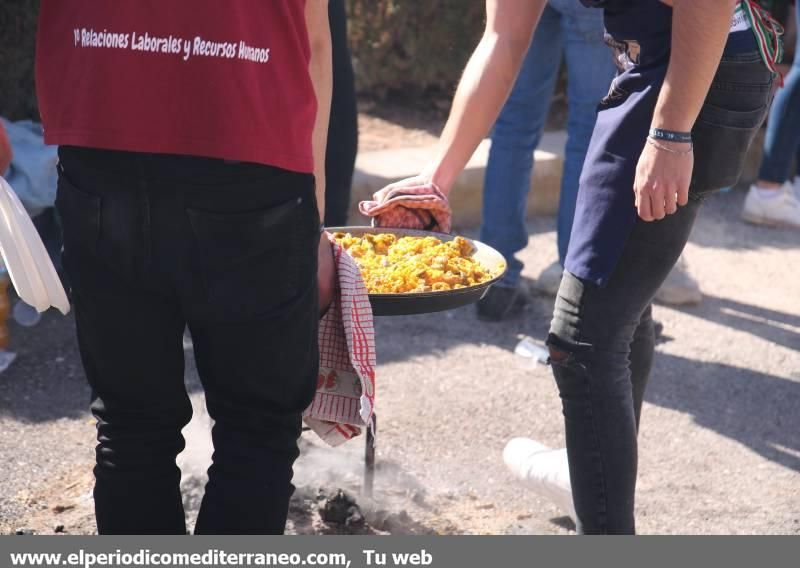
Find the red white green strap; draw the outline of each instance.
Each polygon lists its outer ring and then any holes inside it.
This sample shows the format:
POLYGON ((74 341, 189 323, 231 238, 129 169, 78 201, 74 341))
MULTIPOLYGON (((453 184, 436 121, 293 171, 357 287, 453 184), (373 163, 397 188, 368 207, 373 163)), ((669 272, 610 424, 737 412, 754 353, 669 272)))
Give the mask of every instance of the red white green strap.
POLYGON ((759 51, 767 67, 774 73, 780 75, 776 65, 783 59, 783 46, 781 37, 784 33, 784 28, 772 16, 767 10, 760 6, 753 0, 741 0, 741 6, 750 24, 757 41, 759 51))

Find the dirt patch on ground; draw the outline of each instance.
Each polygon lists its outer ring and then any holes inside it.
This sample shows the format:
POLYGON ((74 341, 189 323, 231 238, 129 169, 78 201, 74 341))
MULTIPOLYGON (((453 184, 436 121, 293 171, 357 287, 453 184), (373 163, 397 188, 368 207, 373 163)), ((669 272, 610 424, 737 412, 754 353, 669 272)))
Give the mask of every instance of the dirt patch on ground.
POLYGON ((16 520, 0 517, 0 534, 10 534, 26 532, 37 534, 93 534, 95 530, 91 492, 93 481, 92 464, 87 464, 57 474, 50 478, 46 484, 33 493, 23 492, 13 497, 27 513, 24 517, 16 520))
POLYGON ((435 144, 447 117, 446 112, 438 107, 418 108, 389 103, 378 104, 368 99, 360 99, 358 105, 359 151, 364 152, 394 148, 428 146, 435 144))

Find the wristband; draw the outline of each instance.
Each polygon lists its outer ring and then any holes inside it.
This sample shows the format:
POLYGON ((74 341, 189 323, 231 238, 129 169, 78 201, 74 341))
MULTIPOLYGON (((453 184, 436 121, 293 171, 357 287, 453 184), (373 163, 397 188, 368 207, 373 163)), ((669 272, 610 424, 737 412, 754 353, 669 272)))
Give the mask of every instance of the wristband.
POLYGON ((649 135, 652 139, 672 142, 685 143, 692 143, 692 137, 691 132, 680 132, 657 128, 650 128, 649 135))

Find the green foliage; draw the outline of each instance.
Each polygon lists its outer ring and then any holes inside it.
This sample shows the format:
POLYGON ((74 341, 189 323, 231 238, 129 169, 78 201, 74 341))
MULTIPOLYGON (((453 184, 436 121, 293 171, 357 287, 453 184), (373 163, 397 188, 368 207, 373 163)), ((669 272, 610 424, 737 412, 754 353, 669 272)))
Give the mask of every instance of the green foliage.
POLYGON ((479 40, 485 22, 485 2, 478 0, 346 0, 348 17, 350 47, 352 51, 358 89, 360 93, 381 98, 391 92, 413 95, 431 91, 452 91, 467 60, 479 40))
POLYGON ((39 0, 1 0, 0 5, 0 115, 13 120, 29 118, 38 119, 38 111, 34 91, 34 60, 36 21, 38 12, 39 0))

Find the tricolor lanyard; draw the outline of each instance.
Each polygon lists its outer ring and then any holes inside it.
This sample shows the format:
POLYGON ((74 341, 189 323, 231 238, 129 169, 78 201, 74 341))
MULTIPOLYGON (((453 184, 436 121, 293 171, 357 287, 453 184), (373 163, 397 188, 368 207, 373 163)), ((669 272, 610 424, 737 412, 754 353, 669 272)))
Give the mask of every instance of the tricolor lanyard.
POLYGON ((781 85, 784 78, 777 69, 777 64, 781 62, 783 55, 783 47, 781 37, 784 33, 784 28, 772 16, 768 11, 759 5, 753 0, 740 0, 741 8, 749 22, 752 30, 756 38, 759 51, 764 62, 771 71, 780 76, 781 85))

